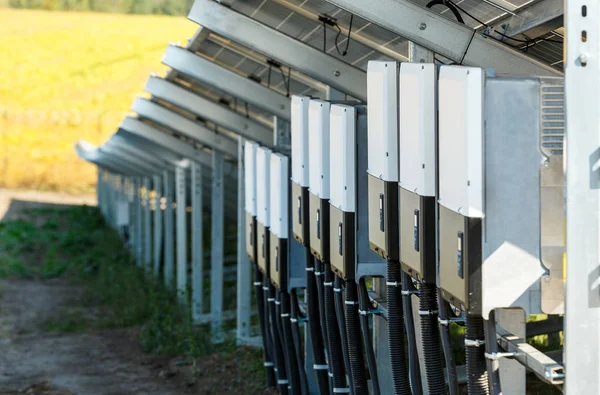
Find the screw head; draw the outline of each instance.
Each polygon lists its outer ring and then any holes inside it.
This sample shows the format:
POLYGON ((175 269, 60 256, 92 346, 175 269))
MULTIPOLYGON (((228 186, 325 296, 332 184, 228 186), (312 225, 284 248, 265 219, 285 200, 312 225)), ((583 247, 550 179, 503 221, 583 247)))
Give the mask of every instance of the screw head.
POLYGON ((421 30, 425 30, 427 27, 426 23, 422 22, 419 25, 419 29, 421 30))
POLYGON ((585 53, 581 53, 578 58, 579 62, 583 65, 586 65, 588 63, 589 59, 589 54, 585 53))
POLYGON ((341 72, 337 70, 334 72, 334 76, 337 77, 339 77, 341 73, 339 73, 341 72))

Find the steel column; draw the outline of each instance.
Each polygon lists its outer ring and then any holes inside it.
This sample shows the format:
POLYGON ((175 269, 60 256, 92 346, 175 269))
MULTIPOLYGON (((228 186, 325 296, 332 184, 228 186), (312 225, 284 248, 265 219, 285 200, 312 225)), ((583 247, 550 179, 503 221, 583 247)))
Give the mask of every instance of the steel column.
POLYGON ((186 184, 186 169, 188 165, 187 161, 182 161, 176 168, 176 247, 177 266, 176 270, 177 274, 177 280, 176 284, 178 297, 180 302, 187 303, 188 299, 187 294, 187 217, 186 209, 187 207, 186 184))
POLYGON ((173 206, 173 180, 171 174, 167 171, 163 172, 165 202, 166 204, 164 214, 164 227, 165 231, 164 238, 164 247, 165 251, 164 262, 164 281, 167 287, 173 287, 174 265, 174 239, 173 206))
POLYGON ((203 311, 203 259, 204 255, 203 236, 203 187, 202 183, 203 175, 203 167, 201 164, 191 161, 192 185, 192 257, 192 318, 194 322, 200 322, 203 311))
POLYGON ((211 245, 211 321, 212 339, 214 343, 218 343, 224 340, 222 325, 223 315, 223 275, 224 263, 223 259, 224 251, 224 235, 223 188, 223 166, 224 162, 223 155, 217 151, 213 151, 212 172, 213 170, 212 188, 211 245))
POLYGON ((142 266, 143 262, 143 224, 142 217, 143 213, 141 201, 141 193, 142 177, 135 177, 135 193, 134 197, 135 201, 135 213, 136 218, 135 233, 135 246, 136 262, 138 266, 142 266))
POLYGON ((151 218, 150 195, 150 177, 143 177, 143 192, 142 197, 143 213, 144 229, 143 233, 144 237, 144 252, 143 259, 144 269, 150 271, 152 263, 152 237, 151 224, 152 218, 151 218))
POLYGON ((153 272, 155 277, 158 277, 162 258, 162 246, 163 242, 162 237, 162 230, 163 226, 162 221, 162 216, 161 199, 163 195, 162 190, 162 181, 161 176, 155 175, 153 178, 153 188, 155 193, 154 204, 154 219, 153 223, 154 239, 153 272))
POLYGON ((252 281, 251 266, 249 259, 246 253, 246 239, 245 231, 246 227, 245 218, 245 187, 244 183, 245 177, 244 138, 238 137, 238 180, 237 233, 237 259, 238 263, 237 268, 237 325, 236 340, 238 344, 244 344, 243 339, 251 337, 251 323, 250 319, 251 307, 251 285, 252 281))
POLYGON ((600 25, 599 20, 600 6, 599 2, 584 0, 567 0, 566 5, 566 16, 567 38, 565 67, 566 75, 565 93, 566 99, 566 207, 566 259, 565 337, 566 395, 600 393, 600 182, 600 114, 598 110, 600 103, 600 25))

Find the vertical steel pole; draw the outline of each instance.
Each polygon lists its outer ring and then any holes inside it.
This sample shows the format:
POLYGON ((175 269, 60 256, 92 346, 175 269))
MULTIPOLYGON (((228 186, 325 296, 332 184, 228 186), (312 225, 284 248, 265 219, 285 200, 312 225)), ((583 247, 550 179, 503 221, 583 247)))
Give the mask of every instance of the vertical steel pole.
POLYGON ((162 237, 162 213, 163 211, 161 207, 162 189, 162 181, 161 176, 155 175, 153 178, 153 188, 155 193, 153 229, 154 246, 153 263, 153 272, 155 277, 158 277, 161 263, 162 253, 162 246, 163 242, 162 237))
POLYGON ((164 213, 164 227, 165 231, 164 238, 165 251, 164 264, 164 280, 167 287, 173 287, 174 265, 174 234, 173 211, 173 179, 171 174, 169 171, 165 171, 163 175, 164 179, 164 192, 166 201, 166 205, 164 213))
POLYGON ((243 344, 243 340, 250 337, 251 287, 251 265, 248 257, 246 253, 245 242, 245 231, 246 227, 245 220, 245 187, 244 182, 245 178, 244 141, 243 137, 238 137, 238 178, 237 225, 237 259, 238 263, 237 272, 237 326, 236 339, 238 344, 243 344))
POLYGON ((203 311, 203 258, 204 254, 203 241, 203 188, 202 184, 203 178, 203 169, 202 165, 196 162, 191 162, 192 184, 192 272, 192 318, 194 322, 200 322, 203 311))
POLYGON ((136 234, 135 241, 136 261, 138 266, 142 266, 143 258, 143 235, 142 214, 141 195, 142 177, 136 177, 135 182, 135 212, 136 220, 135 231, 136 229, 135 236, 136 234))
POLYGON ((151 223, 150 192, 150 177, 143 177, 143 193, 144 229, 143 233, 144 237, 144 269, 148 271, 150 270, 152 263, 152 240, 151 223))
POLYGON ((187 207, 186 184, 186 170, 187 164, 181 164, 176 167, 176 224, 177 266, 176 270, 177 274, 177 292, 180 302, 187 303, 187 217, 186 209, 187 207))
POLYGON ((566 49, 565 71, 566 121, 566 200, 567 232, 566 254, 565 339, 566 394, 600 394, 600 215, 600 111, 600 26, 599 21, 600 5, 597 1, 579 0, 569 0, 565 3, 566 49))
POLYGON ((223 189, 223 154, 213 150, 212 157, 213 176, 212 179, 212 196, 211 237, 212 241, 211 252, 211 321, 212 339, 215 344, 224 341, 222 327, 223 294, 224 244, 224 215, 223 200, 224 196, 223 189))

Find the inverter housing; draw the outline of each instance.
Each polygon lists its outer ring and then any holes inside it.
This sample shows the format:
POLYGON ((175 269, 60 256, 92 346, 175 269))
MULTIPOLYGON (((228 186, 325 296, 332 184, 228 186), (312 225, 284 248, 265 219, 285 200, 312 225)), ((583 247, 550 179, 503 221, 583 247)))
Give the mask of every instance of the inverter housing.
POLYGON ((272 153, 270 159, 270 237, 270 253, 269 251, 270 267, 269 274, 271 281, 276 288, 282 290, 287 290, 288 268, 288 229, 289 173, 288 164, 289 160, 286 156, 276 153, 272 153))
POLYGON ((405 62, 401 64, 399 82, 400 89, 399 100, 399 164, 399 214, 400 260, 403 270, 419 281, 435 284, 436 280, 436 180, 437 109, 436 104, 436 86, 437 74, 435 65, 429 64, 405 62))
POLYGON ((256 185, 257 227, 256 231, 257 235, 257 264, 260 271, 265 275, 269 276, 270 238, 269 228, 270 226, 270 163, 272 151, 265 147, 258 147, 256 155, 256 185))
POLYGON ((312 254, 321 261, 329 262, 330 243, 329 236, 329 209, 330 187, 330 129, 330 103, 326 101, 311 99, 309 106, 309 202, 310 249, 312 254))
POLYGON ((369 240, 371 249, 384 258, 391 261, 397 261, 399 257, 398 216, 398 79, 399 62, 369 61, 367 73, 368 87, 368 174, 369 240))
POLYGON ((522 78, 486 77, 482 69, 458 66, 441 66, 439 84, 439 283, 443 297, 462 310, 488 317, 490 311, 497 308, 521 308, 530 314, 546 311, 549 303, 555 303, 556 295, 545 297, 542 278, 556 280, 558 268, 562 266, 558 236, 563 232, 564 204, 559 180, 563 179, 562 168, 552 164, 562 162, 562 142, 564 127, 563 78, 522 78))
POLYGON ((245 141, 244 146, 244 156, 245 166, 244 177, 245 193, 246 241, 246 251, 250 261, 255 263, 257 255, 257 224, 256 217, 257 211, 256 204, 256 153, 259 145, 250 141, 245 141))
POLYGON ((291 118, 291 139, 292 143, 291 150, 291 199, 290 203, 292 228, 294 237, 300 243, 305 246, 309 246, 309 132, 309 109, 310 97, 306 96, 292 95, 291 118))

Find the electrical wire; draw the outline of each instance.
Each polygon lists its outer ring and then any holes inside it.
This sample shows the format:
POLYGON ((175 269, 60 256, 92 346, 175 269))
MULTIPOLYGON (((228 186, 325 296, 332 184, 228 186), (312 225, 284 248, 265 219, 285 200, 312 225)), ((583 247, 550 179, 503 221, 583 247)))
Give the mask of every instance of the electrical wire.
POLYGON ((348 31, 348 34, 346 44, 344 51, 340 51, 338 44, 338 42, 339 38, 342 33, 342 32, 341 28, 337 22, 336 21, 335 25, 338 30, 338 34, 336 36, 335 40, 335 44, 336 50, 340 56, 345 56, 347 55, 350 42, 351 38, 353 19, 354 16, 355 15, 351 14, 348 31))

